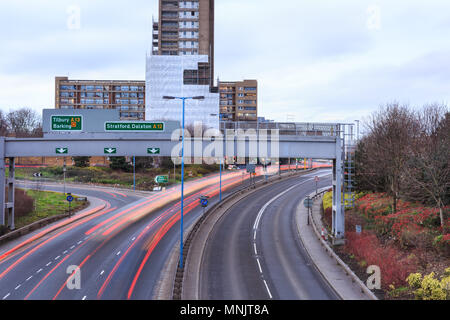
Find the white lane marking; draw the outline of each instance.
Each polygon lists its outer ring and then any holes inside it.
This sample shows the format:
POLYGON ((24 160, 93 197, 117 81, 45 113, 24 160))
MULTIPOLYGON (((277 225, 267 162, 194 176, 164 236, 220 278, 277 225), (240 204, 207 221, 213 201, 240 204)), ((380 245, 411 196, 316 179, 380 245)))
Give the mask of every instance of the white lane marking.
POLYGON ((117 254, 117 256, 121 254, 121 251, 118 251, 120 252, 117 252, 116 256, 117 254))
POLYGON ((34 276, 30 276, 30 277, 25 280, 28 281, 34 276))
POLYGON ((65 254, 69 251, 66 250, 62 253, 65 254))
MULTIPOLYGON (((254 239, 256 239, 256 234, 262 216, 265 211, 270 204, 283 195, 291 190, 312 180, 314 180, 311 178, 299 183, 292 186, 281 193, 280 193, 271 199, 266 203, 264 205, 260 210, 256 218, 253 226, 254 234, 254 239)), ((265 279, 263 279, 266 289, 269 295, 270 299, 272 299, 272 295, 265 279)), ((256 258, 261 275, 263 275, 262 269, 260 263, 259 258, 256 258)), ((253 244, 255 253, 257 256, 257 251, 256 244, 255 242, 253 244)))
POLYGON ((59 256, 58 256, 54 259, 57 260, 61 257, 59 256))
POLYGON ((75 247, 75 245, 74 245, 70 247, 70 249, 74 249, 75 247))
POLYGON ((53 261, 51 261, 47 263, 46 266, 48 267, 52 262, 53 261))
POLYGON ((260 262, 258 258, 257 257, 257 261, 260 273, 262 274, 263 273, 262 270, 260 262))
POLYGON ((84 241, 80 241, 76 243, 78 244, 78 245, 82 243, 84 241))
POLYGON ((83 300, 86 300, 87 296, 85 296, 81 299, 83 300))
POLYGON ((20 284, 14 289, 17 290, 21 287, 21 284, 20 284))
POLYGON ((134 237, 130 240, 134 241, 136 238, 137 237, 134 237))
POLYGON ((307 180, 302 182, 293 186, 292 186, 281 193, 280 193, 267 202, 259 211, 253 227, 254 230, 257 230, 259 225, 260 220, 262 216, 262 215, 268 206, 277 199, 286 193, 295 188, 307 182, 312 180, 313 179, 309 179, 307 180))
POLYGON ((103 269, 100 274, 101 275, 103 275, 104 271, 103 269))
POLYGON ((270 299, 272 299, 272 295, 268 286, 266 280, 263 280, 266 287, 266 289, 269 295, 270 299))
POLYGON ((3 297, 3 301, 4 300, 10 296, 10 293, 9 293, 3 297))
POLYGON ((39 269, 36 273, 40 273, 43 269, 41 269, 43 268, 39 269))

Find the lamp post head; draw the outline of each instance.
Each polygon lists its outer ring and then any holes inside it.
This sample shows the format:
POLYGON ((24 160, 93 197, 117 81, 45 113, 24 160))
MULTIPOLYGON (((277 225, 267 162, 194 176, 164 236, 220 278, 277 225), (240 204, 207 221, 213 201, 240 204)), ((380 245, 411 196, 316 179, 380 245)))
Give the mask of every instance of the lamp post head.
POLYGON ((203 100, 206 98, 203 96, 195 96, 197 97, 193 97, 192 99, 199 100, 203 100))
POLYGON ((171 96, 163 96, 163 99, 170 99, 171 100, 176 98, 172 96, 171 96))

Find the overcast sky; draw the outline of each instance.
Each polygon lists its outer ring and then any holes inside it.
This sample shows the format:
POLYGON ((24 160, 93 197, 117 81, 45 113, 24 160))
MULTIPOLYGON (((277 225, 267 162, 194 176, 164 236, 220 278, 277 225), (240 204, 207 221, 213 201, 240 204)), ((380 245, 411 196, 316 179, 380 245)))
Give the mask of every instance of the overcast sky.
MULTIPOLYGON (((259 115, 279 121, 350 121, 367 116, 383 104, 394 101, 417 107, 432 102, 446 103, 450 102, 450 0, 279 0, 216 0, 215 71, 220 80, 258 79, 259 89, 259 115)), ((145 56, 150 44, 152 15, 157 16, 158 0, 0 0, 0 109, 6 111, 28 105, 37 110, 54 107, 54 77, 59 75, 77 79, 145 80, 145 56), (79 23, 75 17, 77 10, 81 11, 79 23)))

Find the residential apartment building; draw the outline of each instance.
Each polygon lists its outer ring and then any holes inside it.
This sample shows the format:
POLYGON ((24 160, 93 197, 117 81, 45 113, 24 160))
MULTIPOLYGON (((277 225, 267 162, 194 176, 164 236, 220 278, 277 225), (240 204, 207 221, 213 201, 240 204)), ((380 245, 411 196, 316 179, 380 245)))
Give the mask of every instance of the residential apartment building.
POLYGON ((152 51, 154 55, 204 55, 208 56, 208 62, 199 64, 199 76, 211 86, 214 78, 214 0, 194 0, 188 1, 166 0, 159 0, 159 21, 153 21, 153 47, 152 51))
POLYGON ((164 119, 181 121, 181 109, 179 100, 164 100, 162 96, 205 96, 204 100, 188 101, 186 105, 186 125, 195 122, 201 122, 209 127, 219 128, 219 101, 218 88, 214 86, 214 0, 193 0, 189 1, 159 0, 159 21, 153 23, 153 38, 151 54, 147 56, 146 76, 147 96, 146 109, 146 120, 164 119))
POLYGON ((233 82, 219 82, 220 104, 220 115, 221 121, 257 121, 258 108, 257 89, 257 80, 243 80, 245 81, 233 82))
POLYGON ((55 109, 119 109, 121 120, 145 120, 145 81, 96 80, 72 80, 67 77, 55 77, 55 109))

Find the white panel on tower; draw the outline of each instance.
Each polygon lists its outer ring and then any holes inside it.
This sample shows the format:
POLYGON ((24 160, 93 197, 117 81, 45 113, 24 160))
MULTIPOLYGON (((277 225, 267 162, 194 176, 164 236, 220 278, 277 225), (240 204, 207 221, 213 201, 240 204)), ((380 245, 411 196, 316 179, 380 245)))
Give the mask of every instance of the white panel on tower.
POLYGON ((171 120, 182 121, 182 104, 181 100, 164 100, 163 96, 187 97, 204 96, 205 100, 187 100, 185 110, 185 122, 186 126, 195 122, 200 122, 208 128, 219 128, 219 93, 210 93, 210 85, 185 85, 183 82, 184 70, 198 70, 198 63, 208 63, 208 55, 184 55, 176 56, 148 55, 146 69, 146 120, 171 120))

